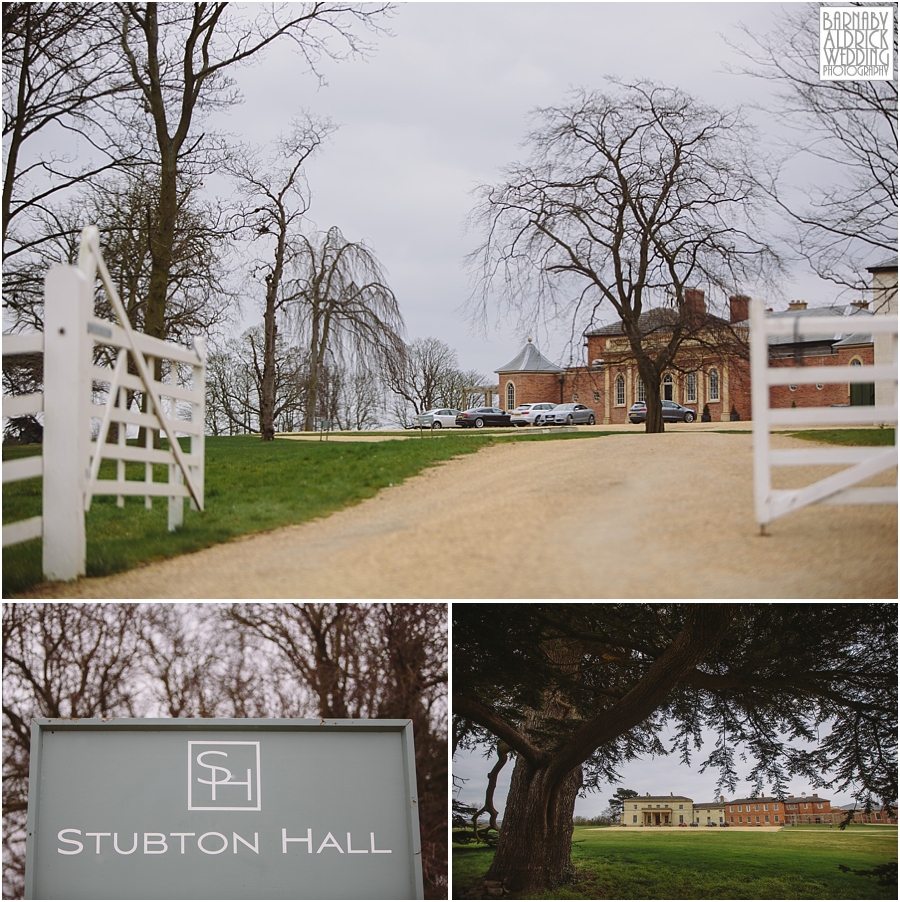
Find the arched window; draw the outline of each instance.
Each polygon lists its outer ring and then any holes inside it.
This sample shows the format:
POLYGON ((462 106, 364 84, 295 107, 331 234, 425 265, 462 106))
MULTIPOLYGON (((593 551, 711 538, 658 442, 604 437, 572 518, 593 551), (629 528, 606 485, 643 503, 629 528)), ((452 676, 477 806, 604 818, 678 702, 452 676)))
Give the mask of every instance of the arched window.
POLYGON ((674 401, 674 381, 671 374, 665 374, 663 381, 663 399, 671 401, 674 401))
POLYGON ((506 388, 506 406, 507 410, 511 410, 515 409, 515 388, 514 383, 508 381, 506 388))
POLYGON ((685 379, 685 401, 690 402, 696 402, 697 398, 696 387, 697 386, 695 373, 688 373, 685 379))
POLYGON ((625 406, 625 380, 623 375, 619 374, 616 378, 615 383, 615 388, 616 406, 625 406))
POLYGON ((640 376, 637 379, 637 402, 646 402, 645 387, 643 381, 640 376))
POLYGON ((719 388, 719 374, 717 369, 715 367, 709 371, 709 401, 720 401, 719 388))

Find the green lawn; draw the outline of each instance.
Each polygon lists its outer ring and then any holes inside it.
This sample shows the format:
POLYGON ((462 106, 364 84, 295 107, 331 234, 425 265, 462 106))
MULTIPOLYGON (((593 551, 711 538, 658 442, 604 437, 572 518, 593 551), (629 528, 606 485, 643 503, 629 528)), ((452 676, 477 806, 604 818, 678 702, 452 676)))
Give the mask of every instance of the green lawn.
MULTIPOLYGON (((530 441, 598 438, 602 433, 539 435, 513 438, 506 432, 471 435, 448 430, 394 441, 368 442, 278 440, 267 444, 252 436, 207 438, 205 512, 191 512, 186 504, 184 526, 172 534, 167 531, 167 499, 156 499, 151 511, 145 510, 143 498, 126 498, 124 509, 116 506, 115 497, 96 497, 86 518, 88 576, 106 575, 133 567, 141 563, 195 551, 243 535, 298 523, 326 515, 375 495, 380 489, 400 483, 425 468, 460 455, 474 452, 498 441, 530 441)), ((42 582, 40 539, 3 549, 3 594, 5 598, 42 582)), ((41 514, 41 478, 6 484, 3 491, 3 522, 13 522, 41 514)), ((3 447, 3 460, 40 453, 40 446, 3 447)), ((126 478, 141 478, 143 464, 128 464, 126 478)), ((104 460, 100 477, 113 478, 115 463, 104 460)), ((164 468, 157 468, 155 480, 164 481, 164 468)))
MULTIPOLYGON (((875 879, 841 872, 839 864, 862 870, 897 859, 897 828, 889 827, 850 826, 846 831, 827 827, 798 827, 758 833, 705 828, 642 830, 575 828, 572 856, 577 875, 575 882, 551 893, 528 898, 559 899, 896 899, 893 889, 878 886, 875 879)), ((461 898, 475 879, 485 874, 494 852, 486 846, 453 846, 453 898, 461 898)))

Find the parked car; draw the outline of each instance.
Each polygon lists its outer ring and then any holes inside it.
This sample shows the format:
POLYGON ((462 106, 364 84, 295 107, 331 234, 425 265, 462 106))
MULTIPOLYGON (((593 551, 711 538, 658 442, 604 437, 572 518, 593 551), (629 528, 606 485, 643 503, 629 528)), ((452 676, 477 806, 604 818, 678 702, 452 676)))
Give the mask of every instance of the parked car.
POLYGON ((730 824, 726 822, 722 822, 720 825, 720 827, 729 827, 730 825, 730 824))
POLYGON ((467 410, 458 414, 456 418, 456 426, 482 428, 486 426, 512 426, 510 414, 501 409, 492 407, 480 407, 467 410))
POLYGON ((541 422, 548 425, 559 424, 569 425, 578 424, 594 425, 596 421, 594 411, 582 404, 576 403, 564 403, 556 406, 551 410, 544 413, 541 418, 541 422))
POLYGON ((687 823, 682 822, 678 824, 678 827, 687 827, 688 825, 687 823))
POLYGON ((557 405, 547 402, 520 404, 511 414, 512 422, 514 426, 538 425, 544 413, 553 409, 557 405))
MULTIPOLYGON (((696 420, 696 411, 672 401, 662 400, 663 416, 664 422, 681 422, 690 423, 696 420)), ((629 409, 629 420, 633 423, 642 423, 646 421, 647 406, 645 402, 637 402, 629 409)))
POLYGON ((452 427, 456 426, 456 417, 461 413, 457 409, 441 408, 424 411, 422 415, 430 415, 434 417, 432 428, 452 427))

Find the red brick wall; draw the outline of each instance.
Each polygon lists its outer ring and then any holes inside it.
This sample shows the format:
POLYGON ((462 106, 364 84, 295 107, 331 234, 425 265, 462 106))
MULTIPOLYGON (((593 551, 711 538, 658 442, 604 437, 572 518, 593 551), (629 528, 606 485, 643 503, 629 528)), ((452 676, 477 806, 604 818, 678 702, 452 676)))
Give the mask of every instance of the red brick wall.
MULTIPOLYGON (((798 384, 793 392, 789 386, 771 386, 770 391, 770 407, 774 408, 830 406, 836 404, 847 405, 850 399, 850 387, 847 382, 834 384, 824 383, 822 389, 818 389, 815 384, 798 384)), ((795 360, 792 358, 774 359, 769 362, 772 368, 795 367, 799 370, 804 366, 848 366, 853 359, 860 359, 864 365, 872 365, 874 361, 874 353, 872 345, 852 348, 842 348, 835 354, 810 356, 795 360)))
POLYGON ((560 390, 560 376, 552 373, 498 373, 500 398, 499 405, 502 409, 507 409, 507 386, 511 381, 515 387, 515 404, 548 402, 556 404, 561 403, 560 390))

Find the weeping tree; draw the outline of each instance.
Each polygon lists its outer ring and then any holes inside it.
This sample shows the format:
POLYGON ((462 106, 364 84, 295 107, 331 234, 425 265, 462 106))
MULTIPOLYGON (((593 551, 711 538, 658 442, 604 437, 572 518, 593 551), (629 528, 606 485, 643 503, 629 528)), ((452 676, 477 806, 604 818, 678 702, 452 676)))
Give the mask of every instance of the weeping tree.
POLYGON ((308 431, 314 428, 326 359, 348 357, 363 359, 374 369, 388 368, 388 361, 400 359, 404 355, 403 320, 396 298, 386 282, 386 275, 373 250, 364 243, 348 241, 337 227, 300 238, 295 277, 290 290, 296 301, 292 308, 297 327, 304 336, 309 352, 309 370, 304 429, 308 431))
POLYGON ((718 771, 717 789, 737 790, 739 759, 752 761, 747 778, 761 795, 767 784, 773 795, 784 798, 791 777, 854 794, 863 803, 874 797, 890 808, 897 796, 897 611, 895 603, 781 605, 757 604, 458 604, 454 609, 454 749, 485 742, 511 749, 516 758, 496 853, 486 877, 518 894, 542 891, 573 877, 570 855, 575 800, 579 792, 619 782, 618 766, 632 758, 676 752, 685 764, 703 745, 703 731, 713 730, 718 740, 698 769, 718 771), (662 744, 663 731, 672 736, 671 745, 662 744))
POLYGON ((500 184, 481 186, 472 220, 487 238, 468 258, 479 287, 471 300, 475 317, 482 317, 496 288, 502 310, 518 317, 522 325, 564 316, 588 326, 607 310, 619 320, 645 387, 647 406, 646 432, 663 432, 660 386, 663 373, 672 366, 682 345, 706 333, 710 319, 691 303, 691 289, 718 287, 726 297, 777 262, 755 225, 764 197, 751 153, 754 135, 739 110, 721 110, 707 105, 680 90, 645 81, 629 84, 610 79, 608 91, 576 91, 564 105, 536 111, 536 124, 525 141, 531 152, 528 161, 507 166, 500 184), (644 312, 653 307, 668 308, 665 339, 646 335, 644 312))

